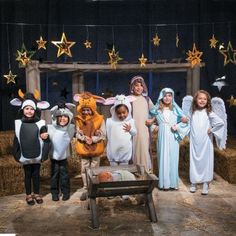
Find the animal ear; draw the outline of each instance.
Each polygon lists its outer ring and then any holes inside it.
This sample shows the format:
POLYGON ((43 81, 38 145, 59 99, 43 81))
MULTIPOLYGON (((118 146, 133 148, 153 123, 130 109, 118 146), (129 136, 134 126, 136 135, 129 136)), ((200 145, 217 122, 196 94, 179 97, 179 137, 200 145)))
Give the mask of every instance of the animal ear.
POLYGON ((20 88, 18 91, 18 93, 19 97, 23 99, 24 98, 24 94, 20 88))
POLYGON ((34 91, 34 98, 37 100, 39 100, 40 96, 40 94, 38 90, 36 88, 34 91))
POLYGON ((103 98, 103 97, 91 94, 91 96, 95 99, 97 103, 102 103, 103 105, 106 101, 107 100, 103 98))
POLYGON ((136 100, 136 98, 134 96, 130 95, 128 97, 127 95, 127 99, 130 101, 128 102, 132 102, 136 100))
POLYGON ((37 108, 42 109, 46 109, 51 105, 46 101, 39 101, 41 102, 37 102, 37 108))
POLYGON ((22 101, 20 99, 16 98, 14 98, 14 99, 10 101, 10 104, 14 106, 21 106, 22 105, 22 101))
POLYGON ((116 98, 114 97, 109 97, 111 98, 107 98, 105 101, 104 105, 111 105, 115 103, 116 98))
POLYGON ((70 109, 76 108, 74 107, 76 106, 72 103, 65 103, 66 106, 70 109))
POLYGON ((80 94, 75 94, 73 97, 74 101, 79 102, 80 96, 80 94))
POLYGON ((58 105, 56 105, 50 109, 51 114, 52 113, 56 110, 58 109, 58 105))

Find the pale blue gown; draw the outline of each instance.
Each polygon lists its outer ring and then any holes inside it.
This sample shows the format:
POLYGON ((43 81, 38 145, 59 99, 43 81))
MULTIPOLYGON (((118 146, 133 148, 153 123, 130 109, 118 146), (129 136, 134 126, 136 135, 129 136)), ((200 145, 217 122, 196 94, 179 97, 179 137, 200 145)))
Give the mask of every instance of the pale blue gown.
POLYGON ((159 179, 159 188, 164 189, 170 189, 168 188, 178 189, 179 181, 178 167, 179 163, 179 141, 183 139, 183 138, 189 131, 189 125, 181 122, 181 118, 184 116, 182 111, 179 106, 175 103, 174 98, 174 91, 168 88, 164 88, 161 92, 156 104, 150 111, 151 115, 155 117, 157 121, 159 127, 158 132, 157 147, 158 157, 159 179), (160 102, 166 93, 172 93, 173 98, 172 102, 173 106, 171 111, 169 108, 161 110, 159 107, 160 102), (177 123, 177 129, 174 133, 170 128, 177 123))

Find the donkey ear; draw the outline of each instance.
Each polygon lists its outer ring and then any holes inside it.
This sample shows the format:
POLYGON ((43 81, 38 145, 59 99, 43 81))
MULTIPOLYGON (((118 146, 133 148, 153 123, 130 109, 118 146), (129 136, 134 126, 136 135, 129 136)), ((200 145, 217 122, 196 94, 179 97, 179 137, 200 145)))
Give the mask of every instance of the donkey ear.
POLYGON ((134 96, 130 95, 128 97, 127 95, 127 99, 130 101, 128 102, 132 102, 136 100, 136 98, 134 96))
POLYGON ((72 103, 65 103, 66 106, 70 109, 74 109, 75 107, 76 106, 72 103))
POLYGON ((73 101, 79 102, 80 96, 80 94, 75 94, 73 98, 75 100, 73 101))
POLYGON ((58 109, 58 105, 56 105, 50 109, 51 114, 52 113, 56 110, 58 109))
POLYGON ((11 100, 10 103, 11 105, 16 106, 21 106, 22 105, 22 101, 19 99, 17 98, 15 98, 11 100))
POLYGON ((115 103, 116 98, 114 97, 109 97, 111 98, 107 98, 105 101, 104 105, 111 105, 115 103))
POLYGON ((103 98, 103 97, 92 94, 90 94, 92 98, 96 100, 97 103, 101 103, 104 104, 106 100, 106 99, 103 98))
POLYGON ((42 109, 46 109, 51 105, 46 101, 39 101, 41 102, 37 102, 37 108, 42 109))

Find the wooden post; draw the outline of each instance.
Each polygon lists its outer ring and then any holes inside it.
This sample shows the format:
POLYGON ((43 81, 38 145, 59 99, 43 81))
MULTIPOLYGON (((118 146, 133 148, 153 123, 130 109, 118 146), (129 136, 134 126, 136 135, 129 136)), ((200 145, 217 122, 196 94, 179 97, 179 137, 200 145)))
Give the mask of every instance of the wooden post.
POLYGON ((26 74, 26 91, 32 93, 34 93, 34 90, 37 89, 39 91, 40 97, 39 99, 41 99, 40 79, 39 62, 40 61, 37 61, 31 60, 27 65, 25 70, 26 74))
POLYGON ((187 95, 192 95, 192 68, 188 68, 187 71, 186 86, 186 91, 187 95))
POLYGON ((200 66, 198 65, 199 66, 195 66, 192 70, 192 95, 193 95, 199 90, 200 86, 200 66))
POLYGON ((77 71, 73 73, 72 78, 72 91, 73 95, 79 93, 84 92, 84 74, 80 72, 77 71))

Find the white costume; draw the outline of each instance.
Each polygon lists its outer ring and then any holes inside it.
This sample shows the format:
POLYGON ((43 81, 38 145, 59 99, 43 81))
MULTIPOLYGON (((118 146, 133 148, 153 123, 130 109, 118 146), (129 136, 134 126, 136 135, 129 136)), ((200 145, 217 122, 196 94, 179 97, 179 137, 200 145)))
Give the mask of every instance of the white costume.
POLYGON ((137 131, 136 130, 135 123, 131 116, 131 105, 128 99, 128 98, 123 95, 117 95, 115 98, 115 102, 110 111, 111 111, 112 117, 107 119, 106 123, 107 137, 108 141, 107 146, 107 155, 110 162, 128 163, 132 156, 132 136, 136 135, 137 131), (128 115, 126 119, 122 121, 119 120, 115 112, 115 107, 119 105, 124 104, 128 109, 128 115), (132 129, 128 132, 127 132, 123 129, 124 124, 130 124, 132 129))

